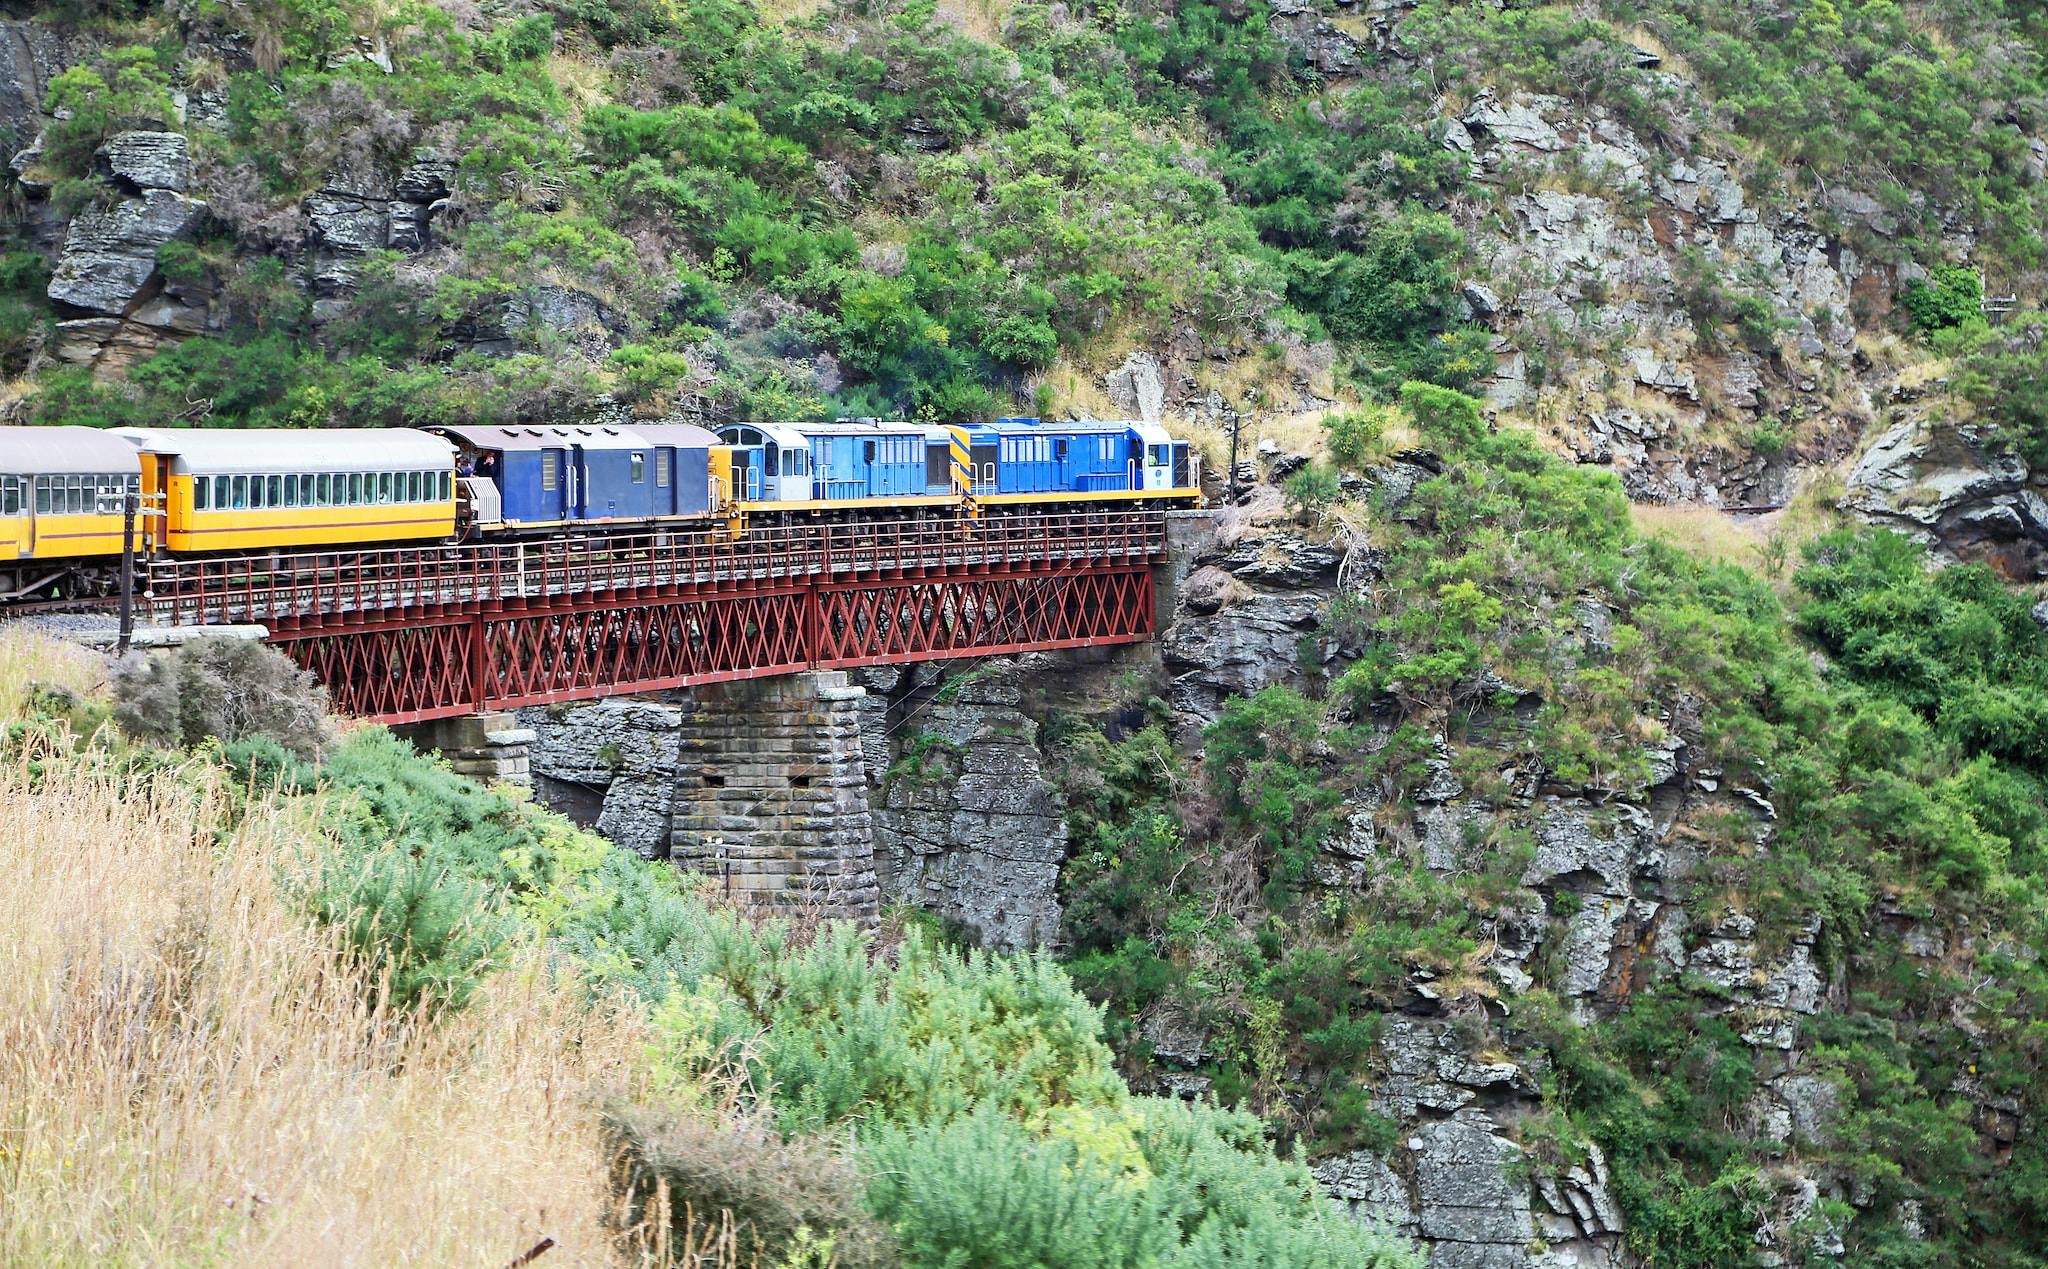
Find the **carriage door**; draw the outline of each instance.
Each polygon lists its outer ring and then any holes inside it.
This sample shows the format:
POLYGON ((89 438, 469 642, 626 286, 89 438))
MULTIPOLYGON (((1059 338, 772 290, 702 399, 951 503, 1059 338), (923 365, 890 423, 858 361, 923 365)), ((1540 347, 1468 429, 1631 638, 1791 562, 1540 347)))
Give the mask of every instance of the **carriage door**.
POLYGON ((582 519, 587 517, 589 504, 588 477, 584 447, 572 444, 568 451, 568 514, 570 518, 582 519))
POLYGON ((546 448, 540 452, 541 474, 541 493, 540 506, 543 518, 560 521, 569 518, 574 477, 573 464, 568 451, 557 448, 546 448))

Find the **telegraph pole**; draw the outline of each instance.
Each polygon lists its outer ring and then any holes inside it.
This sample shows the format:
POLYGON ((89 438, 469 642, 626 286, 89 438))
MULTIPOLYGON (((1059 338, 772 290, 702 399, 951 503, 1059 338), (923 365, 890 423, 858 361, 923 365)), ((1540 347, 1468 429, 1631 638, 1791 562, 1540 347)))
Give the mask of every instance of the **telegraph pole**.
POLYGON ((1227 499, 1234 506, 1238 495, 1238 469, 1239 437, 1243 415, 1232 410, 1229 415, 1231 425, 1230 440, 1230 454, 1227 490, 1227 499))
POLYGON ((135 558, 134 541, 139 508, 139 494, 130 490, 122 495, 123 515, 123 537, 119 581, 119 631, 116 654, 125 656, 130 649, 133 632, 133 582, 135 558))

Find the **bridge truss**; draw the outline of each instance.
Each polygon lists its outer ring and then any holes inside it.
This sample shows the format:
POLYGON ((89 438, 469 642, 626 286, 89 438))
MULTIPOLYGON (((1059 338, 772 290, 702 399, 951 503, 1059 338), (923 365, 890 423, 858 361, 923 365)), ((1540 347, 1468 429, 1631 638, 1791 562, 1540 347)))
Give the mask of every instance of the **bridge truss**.
POLYGON ((970 522, 947 519, 802 524, 749 530, 577 537, 521 542, 172 561, 152 564, 142 605, 159 624, 262 624, 273 642, 321 679, 340 710, 397 723, 799 671, 1141 641, 1153 633, 1152 565, 1165 557, 1164 514, 1120 510, 1021 514, 970 522))

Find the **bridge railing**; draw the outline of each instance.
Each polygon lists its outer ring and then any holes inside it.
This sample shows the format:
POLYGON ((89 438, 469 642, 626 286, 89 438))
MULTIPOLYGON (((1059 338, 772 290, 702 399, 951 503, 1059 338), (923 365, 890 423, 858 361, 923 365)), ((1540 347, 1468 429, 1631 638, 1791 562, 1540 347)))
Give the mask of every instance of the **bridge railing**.
POLYGON ((739 534, 712 529, 568 537, 454 546, 445 545, 265 554, 152 563, 141 603, 159 624, 193 625, 255 623, 473 610, 515 610, 564 596, 663 595, 714 589, 750 589, 828 579, 909 576, 1154 560, 1165 552, 1165 519, 1161 512, 1108 509, 991 516, 977 522, 947 519, 823 523, 756 527, 739 534))

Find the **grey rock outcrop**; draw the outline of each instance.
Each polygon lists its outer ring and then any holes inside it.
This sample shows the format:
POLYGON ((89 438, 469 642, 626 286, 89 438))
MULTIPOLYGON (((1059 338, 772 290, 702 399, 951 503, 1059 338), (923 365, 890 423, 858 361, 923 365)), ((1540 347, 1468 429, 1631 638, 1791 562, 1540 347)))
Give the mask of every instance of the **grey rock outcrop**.
POLYGON ((1577 1161, 1548 1165, 1513 1140, 1519 1117, 1538 1103, 1536 1072, 1542 1060, 1470 1053, 1456 1029, 1441 1020, 1391 1020, 1378 1048, 1385 1070, 1376 1087, 1375 1109, 1403 1123, 1403 1139, 1385 1155, 1362 1149, 1321 1161, 1312 1170, 1325 1193, 1345 1204, 1353 1216, 1417 1239, 1428 1249, 1430 1265, 1462 1269, 1558 1269, 1617 1265, 1626 1223, 1615 1200, 1605 1157, 1592 1142, 1576 1143, 1577 1161))
POLYGON ((2048 576, 2048 501, 2030 484, 2027 465, 1992 427, 1945 422, 1915 415, 1897 423, 1872 441, 1849 475, 1842 505, 1936 547, 1950 558, 1990 563, 2011 580, 2028 581, 2048 576))
POLYGON ((136 193, 152 189, 162 189, 182 193, 187 191, 191 181, 192 167, 188 141, 182 134, 171 132, 131 131, 111 137, 95 154, 95 170, 117 187, 136 193))
POLYGON ((529 763, 537 794, 542 801, 646 858, 661 858, 669 855, 676 778, 677 740, 684 712, 679 707, 642 701, 600 702, 575 708, 531 707, 517 711, 522 724, 537 733, 529 763))
POLYGON ((157 269, 157 251, 165 244, 188 236, 206 213, 206 204, 168 189, 151 189, 106 208, 87 207, 72 220, 63 251, 47 289, 52 300, 72 308, 112 315, 124 315, 142 293, 157 269))
POLYGON ((1014 951, 1048 945, 1059 939, 1058 875, 1068 847, 1062 804, 1043 776, 1036 742, 1037 725, 1019 709, 1021 693, 1003 670, 946 680, 922 667, 868 671, 870 695, 862 726, 870 775, 878 875, 886 897, 920 905, 976 930, 984 946, 1014 951))

